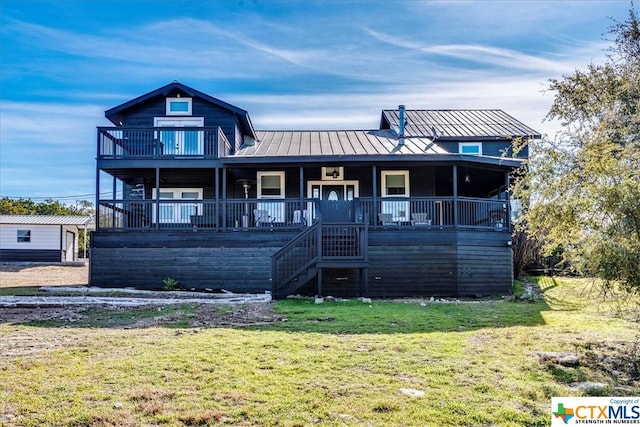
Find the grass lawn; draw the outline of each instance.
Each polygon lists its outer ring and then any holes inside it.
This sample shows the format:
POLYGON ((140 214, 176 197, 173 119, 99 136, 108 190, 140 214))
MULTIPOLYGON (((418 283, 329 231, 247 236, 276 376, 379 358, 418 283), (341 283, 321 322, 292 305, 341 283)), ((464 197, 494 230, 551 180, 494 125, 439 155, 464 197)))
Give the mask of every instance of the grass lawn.
MULTIPOLYGON (((604 300, 589 291, 587 280, 539 278, 545 299, 532 302, 494 300, 456 303, 426 303, 337 301, 315 306, 311 300, 288 300, 273 304, 288 320, 259 326, 227 328, 192 328, 178 320, 173 327, 127 327, 141 320, 127 317, 114 323, 104 318, 104 313, 96 309, 97 317, 88 323, 34 322, 27 324, 0 324, 0 424, 24 426, 149 425, 333 426, 352 425, 383 426, 549 426, 552 396, 607 395, 640 395, 636 369, 640 369, 638 305, 610 298, 604 300), (581 357, 580 366, 565 367, 538 359, 537 351, 569 351, 581 357), (606 383, 605 390, 571 388, 571 384, 582 381, 606 383), (425 392, 420 398, 403 394, 402 388, 425 392)), ((141 310, 136 316, 153 316, 154 310, 141 310)))

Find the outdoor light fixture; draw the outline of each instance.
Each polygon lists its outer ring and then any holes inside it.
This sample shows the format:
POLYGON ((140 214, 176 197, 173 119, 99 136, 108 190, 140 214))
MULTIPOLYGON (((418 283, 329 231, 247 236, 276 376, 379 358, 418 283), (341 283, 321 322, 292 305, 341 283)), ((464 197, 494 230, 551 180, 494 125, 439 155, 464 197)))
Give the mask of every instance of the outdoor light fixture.
POLYGON ((337 179, 339 175, 339 173, 337 169, 334 169, 332 173, 332 175, 333 179, 337 179))
POLYGON ((470 181, 470 175, 467 173, 464 178, 464 182, 466 183, 470 183, 471 179, 470 181))

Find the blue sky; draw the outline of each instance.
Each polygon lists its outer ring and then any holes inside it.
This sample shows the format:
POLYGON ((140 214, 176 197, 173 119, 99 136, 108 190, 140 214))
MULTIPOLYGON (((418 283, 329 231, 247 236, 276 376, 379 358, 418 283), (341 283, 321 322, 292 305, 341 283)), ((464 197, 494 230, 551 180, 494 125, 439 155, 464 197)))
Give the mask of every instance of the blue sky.
POLYGON ((337 1, 269 1, 247 0, 196 1, 2 0, 0 11, 0 196, 41 198, 52 197, 70 204, 83 199, 94 200, 95 180, 96 126, 109 125, 103 111, 176 80, 249 111, 256 129, 366 129, 378 127, 381 110, 404 104, 409 108, 500 108, 544 134, 553 135, 559 125, 543 121, 554 95, 546 90, 548 80, 604 60, 606 42, 602 40, 613 18, 622 21, 628 17, 629 1, 337 1))

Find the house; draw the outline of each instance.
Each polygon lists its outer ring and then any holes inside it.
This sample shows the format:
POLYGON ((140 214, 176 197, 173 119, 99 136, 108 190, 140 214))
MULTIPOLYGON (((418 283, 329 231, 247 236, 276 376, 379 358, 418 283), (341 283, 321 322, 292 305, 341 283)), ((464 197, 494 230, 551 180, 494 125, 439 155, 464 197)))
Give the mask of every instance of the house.
POLYGON ((104 112, 114 126, 97 128, 97 187, 98 226, 91 240, 90 284, 98 286, 130 286, 153 289, 161 287, 163 279, 172 278, 187 288, 219 288, 239 292, 272 292, 277 299, 292 293, 384 297, 419 295, 464 296, 508 293, 512 286, 511 207, 508 191, 510 176, 526 160, 527 151, 511 156, 513 138, 540 138, 540 134, 500 110, 413 110, 403 107, 382 111, 378 130, 256 130, 247 111, 175 81, 104 112))
POLYGON ((48 263, 77 262, 79 258, 78 253, 86 254, 86 248, 79 247, 79 237, 82 232, 85 236, 85 243, 87 231, 95 228, 95 220, 89 216, 28 215, 0 215, 0 262, 44 262, 48 263))

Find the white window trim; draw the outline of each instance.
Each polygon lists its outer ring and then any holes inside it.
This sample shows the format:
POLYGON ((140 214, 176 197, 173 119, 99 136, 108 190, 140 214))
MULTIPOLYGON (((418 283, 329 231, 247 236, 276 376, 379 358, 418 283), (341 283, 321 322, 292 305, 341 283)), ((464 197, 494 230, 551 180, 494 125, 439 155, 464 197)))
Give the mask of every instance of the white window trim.
POLYGON ((410 191, 409 170, 391 170, 389 171, 381 171, 381 191, 382 197, 410 197, 410 191), (386 177, 390 175, 405 175, 405 195, 391 195, 387 194, 386 177))
POLYGON ((192 98, 170 97, 172 98, 166 98, 166 116, 192 116, 192 98), (181 102, 187 102, 188 107, 186 111, 176 111, 178 112, 171 111, 171 103, 176 101, 181 102))
POLYGON ((459 148, 458 152, 461 154, 472 155, 482 155, 482 143, 480 142, 468 142, 464 143, 462 142, 460 143, 459 144, 459 148), (463 153, 463 147, 477 147, 478 149, 478 153, 463 153))
POLYGON ((321 179, 324 181, 340 181, 344 180, 344 167, 322 167, 322 174, 321 179), (336 168, 338 169, 338 174, 336 178, 327 174, 328 170, 333 170, 336 168))
POLYGON ((260 199, 285 199, 285 171, 257 171, 257 197, 260 199), (281 186, 279 195, 262 195, 262 178, 265 176, 276 176, 280 177, 281 186))
MULTIPOLYGON (((165 203, 173 201, 187 200, 200 201, 203 199, 203 188, 166 188, 160 187, 159 192, 170 192, 181 197, 171 198, 173 199, 166 199, 160 198, 160 205, 164 201, 165 203), (183 199, 181 196, 181 192, 193 192, 198 193, 198 199, 183 199)), ((173 205, 171 218, 167 219, 160 218, 160 223, 186 223, 190 221, 190 218, 183 218, 180 211, 182 204, 177 203, 173 205)), ((201 203, 197 203, 195 207, 198 214, 202 214, 203 210, 203 207, 201 203)), ((156 198, 156 189, 154 187, 151 195, 154 201, 156 198)), ((156 210, 154 207, 153 212, 153 223, 156 223, 156 210)))

